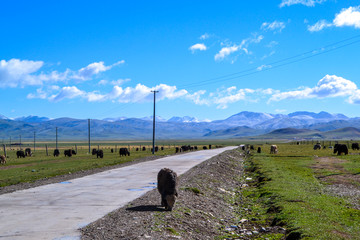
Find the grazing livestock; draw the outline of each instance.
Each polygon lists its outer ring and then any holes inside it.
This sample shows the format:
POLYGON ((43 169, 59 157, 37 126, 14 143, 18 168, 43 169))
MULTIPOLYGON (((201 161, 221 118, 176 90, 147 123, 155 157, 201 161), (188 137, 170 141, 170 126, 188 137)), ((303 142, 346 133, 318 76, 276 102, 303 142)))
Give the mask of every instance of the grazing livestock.
POLYGON ((250 145, 250 150, 254 150, 254 146, 252 145, 250 145))
POLYGON ((25 156, 32 156, 32 153, 30 148, 26 148, 25 151, 25 156))
POLYGON ((120 156, 126 156, 126 155, 130 156, 130 153, 127 148, 120 148, 119 152, 120 156))
POLYGON ((244 146, 243 144, 239 146, 242 150, 245 150, 245 144, 244 146))
POLYGON ((65 158, 66 156, 71 157, 72 155, 72 150, 70 149, 66 150, 64 150, 64 152, 65 158))
POLYGON ((203 150, 207 150, 207 146, 203 146, 203 150))
POLYGON ((142 147, 142 151, 146 151, 146 147, 142 147))
POLYGON ((352 143, 352 150, 360 150, 359 143, 352 143))
POLYGON ((72 155, 76 155, 77 154, 75 150, 71 150, 72 155))
POLYGON ((278 150, 277 145, 271 145, 270 152, 270 154, 277 154, 278 152, 278 150))
POLYGON ((178 182, 177 174, 173 171, 172 170, 167 168, 164 168, 159 171, 157 178, 158 184, 158 190, 161 195, 161 206, 165 207, 165 210, 167 210, 171 211, 173 208, 175 204, 176 199, 178 196, 177 186, 178 182))
POLYGON ((16 152, 17 158, 21 157, 20 158, 22 157, 25 158, 25 154, 24 151, 20 150, 16 152))
POLYGON ((139 148, 136 148, 136 151, 139 151, 139 148))
POLYGON ((53 155, 55 156, 53 157, 57 157, 61 154, 60 153, 59 149, 55 149, 53 155))
POLYGON ((198 150, 198 147, 196 146, 193 147, 195 148, 193 149, 198 150))
POLYGON ((257 152, 257 153, 261 153, 261 147, 258 147, 257 152))
POLYGON ((337 155, 341 155, 343 152, 346 156, 348 153, 348 148, 346 144, 335 144, 334 148, 334 152, 332 153, 336 154, 337 152, 337 155))
POLYGON ((313 149, 316 150, 320 150, 322 148, 320 143, 318 143, 314 145, 313 149))
POLYGON ((6 162, 6 157, 3 155, 1 155, 0 158, 0 164, 5 164, 6 162))
POLYGON ((212 145, 209 145, 209 149, 212 149, 212 145))
POLYGON ((111 149, 111 153, 115 152, 114 151, 114 149, 111 149))
POLYGON ((97 153, 97 158, 100 158, 98 157, 103 158, 103 150, 98 150, 97 153))
POLYGON ((176 153, 180 152, 179 151, 179 147, 176 147, 175 150, 176 153))
POLYGON ((92 150, 92 155, 96 155, 97 154, 97 150, 98 149, 94 148, 92 150))

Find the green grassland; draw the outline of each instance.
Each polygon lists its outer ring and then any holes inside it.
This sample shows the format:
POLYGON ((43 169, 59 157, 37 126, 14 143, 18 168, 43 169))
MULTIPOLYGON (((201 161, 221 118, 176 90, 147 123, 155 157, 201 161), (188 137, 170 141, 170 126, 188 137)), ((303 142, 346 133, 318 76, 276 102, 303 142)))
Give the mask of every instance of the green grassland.
MULTIPOLYGON (((133 141, 134 142, 99 142, 91 144, 91 149, 96 148, 102 149, 104 153, 104 159, 97 158, 96 155, 89 154, 89 148, 85 143, 77 142, 59 143, 58 147, 61 153, 59 157, 54 157, 53 152, 55 148, 53 144, 48 146, 48 156, 45 147, 46 143, 38 143, 34 151, 32 143, 26 143, 22 146, 22 150, 28 147, 32 148, 33 154, 31 157, 21 158, 16 158, 16 152, 20 147, 7 147, 7 163, 4 165, 0 165, 0 187, 16 184, 23 182, 32 182, 36 180, 61 175, 78 172, 84 170, 92 169, 121 164, 152 155, 150 142, 133 141), (120 157, 118 152, 120 147, 125 147, 130 149, 130 156, 124 156, 120 157), (77 154, 70 157, 65 157, 63 153, 65 149, 77 149, 77 154), (136 148, 146 146, 146 151, 136 151, 136 148), (112 148, 115 153, 110 153, 112 148)), ((208 146, 212 142, 193 142, 189 143, 184 141, 178 141, 176 142, 160 142, 156 145, 160 148, 163 147, 163 151, 160 150, 154 154, 160 156, 170 155, 175 153, 175 147, 186 144, 197 145, 201 150, 203 146, 208 146)), ((4 154, 4 148, 0 147, 0 155, 4 154)), ((219 141, 216 145, 222 144, 219 141)))
POLYGON ((321 181, 318 177, 320 173, 322 175, 341 174, 360 174, 360 158, 359 151, 349 151, 349 155, 339 157, 342 161, 338 164, 343 167, 336 168, 336 172, 327 171, 316 171, 312 168, 317 162, 318 157, 338 157, 332 153, 332 149, 313 150, 313 144, 277 144, 279 150, 278 154, 270 154, 270 145, 262 145, 263 153, 259 154, 253 151, 246 161, 247 175, 257 180, 252 183, 250 188, 243 190, 243 196, 256 207, 260 202, 263 209, 257 211, 274 225, 285 226, 288 230, 288 238, 293 239, 360 239, 360 211, 353 208, 348 199, 329 194, 325 187, 330 184, 321 181))

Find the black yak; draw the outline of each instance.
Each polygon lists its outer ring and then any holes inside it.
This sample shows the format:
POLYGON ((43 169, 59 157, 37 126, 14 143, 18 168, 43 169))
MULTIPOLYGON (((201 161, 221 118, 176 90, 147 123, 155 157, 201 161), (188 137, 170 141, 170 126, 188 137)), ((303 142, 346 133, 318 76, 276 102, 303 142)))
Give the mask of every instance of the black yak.
POLYGON ((32 156, 32 153, 30 148, 26 148, 25 151, 25 156, 32 156))
POLYGON ((72 155, 72 150, 70 149, 66 150, 64 150, 64 152, 65 158, 66 156, 71 157, 72 155))
POLYGON ((6 157, 3 155, 1 155, 0 158, 0 164, 5 164, 6 162, 6 157))
POLYGON ((360 150, 359 143, 352 143, 352 150, 360 150))
POLYGON ((72 155, 76 155, 77 154, 75 150, 71 150, 72 155))
POLYGON ((158 190, 161 195, 161 206, 165 207, 165 210, 167 210, 171 211, 173 208, 175 204, 176 199, 178 196, 177 186, 178 182, 177 174, 173 171, 172 170, 167 168, 164 168, 159 171, 157 178, 158 184, 158 190))
POLYGON ((318 150, 319 149, 320 150, 322 148, 320 143, 316 143, 318 144, 315 144, 313 148, 314 150, 318 150))
POLYGON ((20 150, 16 152, 17 158, 21 157, 20 158, 22 157, 25 158, 25 154, 24 151, 20 150))
POLYGON ((334 148, 334 152, 332 153, 336 154, 337 152, 337 155, 341 155, 343 152, 346 156, 348 153, 348 148, 346 144, 335 144, 334 148))
POLYGON ((97 153, 97 158, 100 158, 98 157, 103 158, 103 150, 98 150, 97 153))
POLYGON ((257 153, 261 153, 261 147, 258 147, 257 152, 257 153))
POLYGON ((120 156, 126 156, 126 155, 130 156, 130 153, 127 148, 120 148, 119 151, 120 156))
POLYGON ((92 155, 96 155, 97 154, 97 150, 98 149, 94 148, 92 150, 92 155))
POLYGON ((61 154, 60 153, 59 149, 55 149, 53 155, 55 156, 53 157, 57 157, 61 154))

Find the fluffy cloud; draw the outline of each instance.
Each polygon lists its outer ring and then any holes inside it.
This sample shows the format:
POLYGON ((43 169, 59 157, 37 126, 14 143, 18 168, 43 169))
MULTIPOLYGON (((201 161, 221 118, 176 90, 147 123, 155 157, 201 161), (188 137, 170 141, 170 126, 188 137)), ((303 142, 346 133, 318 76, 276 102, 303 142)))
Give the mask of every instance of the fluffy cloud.
POLYGON ((360 6, 356 7, 350 7, 346 9, 345 8, 340 11, 340 13, 336 14, 334 19, 331 24, 325 20, 321 20, 316 23, 313 25, 308 26, 308 30, 312 32, 321 31, 322 29, 335 26, 336 27, 341 27, 348 26, 358 28, 360 28, 360 6))
POLYGON ((351 81, 335 75, 327 75, 321 79, 315 87, 311 88, 307 87, 294 91, 283 92, 274 94, 269 101, 279 101, 289 99, 301 99, 318 98, 337 97, 341 96, 342 97, 350 96, 349 97, 353 96, 356 91, 357 91, 357 87, 355 83, 351 81))
POLYGON ((335 18, 333 21, 334 26, 340 27, 347 26, 352 26, 356 28, 360 28, 360 6, 356 7, 350 7, 346 9, 342 9, 340 13, 336 14, 335 18))
POLYGON ((193 53, 198 50, 200 51, 204 51, 207 50, 207 46, 206 48, 205 44, 201 43, 196 43, 198 44, 195 44, 188 49, 191 50, 193 53))
POLYGON ((36 72, 43 66, 44 62, 42 61, 34 61, 26 60, 12 59, 8 61, 4 60, 0 60, 0 87, 12 87, 12 88, 20 86, 21 87, 29 85, 37 85, 42 82, 36 79, 32 74, 36 72))
POLYGON ((73 86, 71 87, 63 87, 58 94, 50 96, 49 99, 51 101, 58 102, 64 99, 72 99, 79 96, 83 96, 86 94, 85 92, 78 89, 77 87, 73 86))
POLYGON ((282 0, 280 7, 289 6, 299 4, 304 5, 310 7, 314 7, 316 3, 317 4, 320 4, 324 2, 326 2, 326 0, 282 0))
POLYGON ((320 31, 325 28, 333 26, 332 25, 332 24, 327 22, 326 20, 321 20, 319 21, 313 25, 309 25, 308 27, 308 31, 313 32, 315 32, 320 31))
POLYGON ((253 35, 255 36, 242 40, 243 41, 239 44, 227 44, 227 46, 221 48, 221 49, 214 57, 215 61, 219 61, 223 60, 230 55, 241 50, 246 54, 250 54, 247 48, 248 48, 249 44, 254 43, 260 43, 263 39, 264 37, 261 35, 253 35))
POLYGON ((258 69, 256 70, 261 71, 265 69, 273 67, 270 65, 262 65, 256 68, 258 69))
POLYGON ((98 74, 98 73, 110 70, 113 67, 122 64, 126 61, 122 60, 121 60, 109 66, 105 66, 103 61, 97 62, 92 63, 85 67, 80 69, 71 76, 72 78, 82 80, 87 80, 91 79, 92 76, 98 74))
POLYGON ((129 87, 123 88, 119 86, 114 86, 110 92, 106 94, 102 94, 97 91, 91 92, 86 92, 79 89, 75 86, 69 86, 61 88, 49 88, 45 90, 41 88, 37 89, 36 93, 32 94, 28 94, 27 98, 32 99, 34 98, 47 99, 50 101, 58 102, 67 99, 79 98, 84 99, 90 102, 108 101, 106 100, 121 102, 121 103, 138 102, 143 102, 152 101, 153 97, 153 93, 151 91, 155 90, 160 92, 157 95, 157 100, 174 99, 184 97, 189 93, 185 90, 177 90, 176 86, 171 86, 164 84, 160 84, 152 88, 146 86, 142 84, 138 84, 134 87, 129 87))
POLYGON ((91 79, 93 75, 109 70, 113 67, 120 64, 124 63, 123 60, 109 66, 105 66, 103 62, 98 62, 92 63, 85 67, 77 71, 73 71, 68 69, 62 72, 53 71, 49 73, 37 73, 44 65, 44 61, 37 61, 14 59, 8 60, 10 61, 2 60, 0 62, 0 87, 4 88, 8 87, 13 88, 19 87, 34 86, 40 86, 46 83, 60 82, 64 82, 72 79, 83 80, 87 80, 91 79))
POLYGON ((230 55, 232 53, 237 52, 240 48, 240 46, 235 45, 233 46, 228 47, 224 47, 215 55, 214 59, 217 60, 215 61, 222 60, 226 57, 230 55))
POLYGON ((269 22, 265 22, 261 25, 261 29, 267 31, 272 31, 276 33, 277 32, 281 32, 286 26, 284 22, 274 21, 275 22, 267 23, 269 22))
POLYGON ((210 38, 210 35, 206 33, 200 36, 201 41, 202 40, 204 40, 210 38))

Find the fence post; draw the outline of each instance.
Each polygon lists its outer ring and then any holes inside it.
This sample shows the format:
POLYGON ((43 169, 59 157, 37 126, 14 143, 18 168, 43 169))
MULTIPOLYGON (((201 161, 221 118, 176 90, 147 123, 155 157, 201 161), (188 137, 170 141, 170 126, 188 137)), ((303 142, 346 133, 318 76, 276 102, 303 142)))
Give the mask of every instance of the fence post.
POLYGON ((46 143, 46 155, 49 156, 48 153, 48 145, 46 143))

